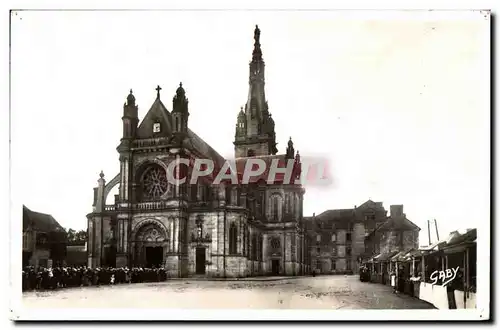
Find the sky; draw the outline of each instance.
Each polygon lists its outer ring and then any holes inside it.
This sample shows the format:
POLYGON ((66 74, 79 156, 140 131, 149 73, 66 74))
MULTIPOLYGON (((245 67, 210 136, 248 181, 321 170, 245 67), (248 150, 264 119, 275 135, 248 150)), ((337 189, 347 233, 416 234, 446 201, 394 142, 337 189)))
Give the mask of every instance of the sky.
MULTIPOLYGON (((204 11, 40 12, 15 12, 12 17, 11 62, 11 145, 12 191, 19 201, 35 211, 52 214, 64 228, 86 229, 86 215, 92 211, 93 191, 102 169, 109 181, 119 172, 118 146, 122 133, 123 104, 131 88, 139 106, 139 118, 143 119, 156 97, 156 85, 162 86, 161 99, 170 111, 177 84, 182 82, 189 100, 189 127, 226 158, 234 157, 233 144, 237 114, 246 101, 248 92, 248 64, 251 59, 254 26, 258 24, 261 31, 261 45, 266 68, 266 95, 275 124, 279 152, 284 153, 290 135, 302 156, 320 156, 328 159, 333 173, 333 184, 323 187, 305 187, 304 216, 338 208, 351 208, 370 199, 382 202, 387 211, 392 204, 403 204, 407 217, 421 228, 420 243, 427 244, 427 220, 436 218, 441 238, 456 229, 477 228, 489 234, 490 204, 489 16, 479 12, 446 13, 434 12, 312 12, 204 11)), ((113 192, 107 201, 112 204, 113 192)))

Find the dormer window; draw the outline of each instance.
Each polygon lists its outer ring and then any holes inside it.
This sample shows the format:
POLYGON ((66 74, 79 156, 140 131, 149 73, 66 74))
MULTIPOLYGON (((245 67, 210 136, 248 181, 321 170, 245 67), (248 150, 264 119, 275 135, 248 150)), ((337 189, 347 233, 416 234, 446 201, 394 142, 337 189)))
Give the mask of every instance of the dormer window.
POLYGON ((153 124, 153 133, 159 133, 161 131, 161 127, 160 123, 157 122, 153 124))

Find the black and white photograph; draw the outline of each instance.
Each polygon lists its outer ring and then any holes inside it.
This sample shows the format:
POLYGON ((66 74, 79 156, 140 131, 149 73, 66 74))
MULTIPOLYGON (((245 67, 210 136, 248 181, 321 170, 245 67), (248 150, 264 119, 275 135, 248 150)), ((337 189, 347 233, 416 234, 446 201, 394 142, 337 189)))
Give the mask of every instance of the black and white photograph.
POLYGON ((10 269, 11 320, 352 320, 490 320, 491 186, 491 12, 487 10, 147 10, 11 10, 10 15, 10 269))

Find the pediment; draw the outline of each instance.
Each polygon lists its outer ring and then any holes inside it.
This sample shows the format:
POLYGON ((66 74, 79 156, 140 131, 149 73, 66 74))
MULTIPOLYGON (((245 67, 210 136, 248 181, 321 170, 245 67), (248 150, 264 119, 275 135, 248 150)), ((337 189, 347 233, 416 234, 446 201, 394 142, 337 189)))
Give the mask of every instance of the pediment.
POLYGON ((170 136, 172 132, 171 121, 171 115, 170 113, 163 104, 160 99, 157 98, 144 118, 140 124, 137 130, 137 139, 143 139, 157 137, 166 137, 170 136))

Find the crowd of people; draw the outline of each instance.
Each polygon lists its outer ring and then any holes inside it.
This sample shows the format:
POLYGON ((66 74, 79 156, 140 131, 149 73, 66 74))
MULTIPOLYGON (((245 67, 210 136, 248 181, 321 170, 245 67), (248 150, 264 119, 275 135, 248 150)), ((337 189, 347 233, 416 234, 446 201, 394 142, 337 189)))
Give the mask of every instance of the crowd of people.
POLYGON ((26 267, 22 273, 22 287, 23 291, 38 290, 52 290, 60 288, 73 287, 90 286, 111 285, 129 283, 162 282, 167 280, 167 274, 164 268, 101 268, 92 269, 84 266, 80 267, 62 267, 46 268, 40 267, 38 270, 33 267, 26 267))

